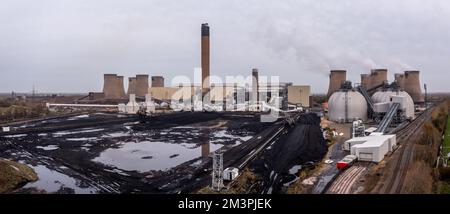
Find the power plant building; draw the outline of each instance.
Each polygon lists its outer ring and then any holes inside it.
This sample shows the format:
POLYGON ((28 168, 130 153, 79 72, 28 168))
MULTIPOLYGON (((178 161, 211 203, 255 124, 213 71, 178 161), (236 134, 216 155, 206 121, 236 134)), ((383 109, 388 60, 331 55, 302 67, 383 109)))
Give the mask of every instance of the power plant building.
POLYGON ((292 85, 287 87, 287 99, 289 104, 298 105, 299 105, 303 107, 310 107, 310 101, 311 87, 306 85, 302 86, 292 85))

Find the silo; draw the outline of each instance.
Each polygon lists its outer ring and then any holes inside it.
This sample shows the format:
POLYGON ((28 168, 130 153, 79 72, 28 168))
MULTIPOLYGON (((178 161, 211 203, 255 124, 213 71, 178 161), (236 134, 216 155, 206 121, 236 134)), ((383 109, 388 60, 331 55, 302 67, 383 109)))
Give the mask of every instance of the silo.
POLYGON ((149 82, 148 81, 149 75, 143 74, 139 75, 136 75, 136 96, 143 97, 148 93, 149 86, 149 82))
POLYGON ((328 102, 328 114, 329 120, 342 123, 352 122, 359 119, 365 121, 367 120, 367 103, 363 95, 353 89, 341 89, 341 90, 334 92, 331 96, 328 102))
POLYGON ((134 77, 130 77, 129 80, 127 93, 128 95, 135 94, 136 92, 136 78, 134 77))
POLYGON ((368 89, 372 89, 373 88, 381 85, 387 83, 387 69, 373 69, 371 72, 370 78, 371 83, 371 87, 368 89))
POLYGON ((404 74, 399 73, 395 73, 397 74, 394 74, 395 79, 395 83, 396 81, 401 90, 404 90, 404 74))
POLYGON ((117 74, 104 74, 104 79, 103 94, 104 92, 105 99, 123 99, 125 96, 125 94, 123 82, 123 76, 117 76, 117 74))
POLYGON ((330 97, 335 91, 339 90, 341 86, 346 80, 346 70, 331 70, 330 73, 329 77, 330 79, 329 83, 329 87, 327 95, 327 98, 331 98, 330 97))
POLYGON ((152 82, 151 87, 164 87, 164 78, 161 76, 152 76, 151 79, 152 82))
POLYGON ((412 97, 406 92, 405 91, 388 88, 389 89, 384 89, 376 92, 372 97, 372 101, 376 104, 377 103, 383 103, 390 102, 391 96, 396 95, 403 96, 406 98, 406 102, 404 103, 405 109, 405 116, 410 119, 414 118, 415 114, 414 102, 413 101, 412 97))
POLYGON ((371 81, 370 83, 370 75, 368 74, 361 74, 361 86, 363 86, 366 90, 369 89, 370 85, 371 81))
POLYGON ((415 103, 423 103, 424 101, 424 97, 421 91, 421 88, 419 76, 420 72, 418 71, 405 71, 404 78, 404 90, 410 94, 415 103))

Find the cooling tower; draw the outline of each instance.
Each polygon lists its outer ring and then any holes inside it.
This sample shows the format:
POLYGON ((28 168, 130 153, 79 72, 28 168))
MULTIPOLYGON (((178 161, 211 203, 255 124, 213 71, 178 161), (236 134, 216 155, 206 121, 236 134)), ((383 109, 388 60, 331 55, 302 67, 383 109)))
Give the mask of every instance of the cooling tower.
POLYGON ((409 94, 410 94, 413 99, 414 103, 420 103, 424 102, 424 97, 421 91, 421 88, 419 76, 420 72, 418 71, 405 71, 404 78, 404 90, 409 94))
POLYGON ((117 76, 118 85, 117 88, 118 86, 118 91, 120 95, 121 100, 122 99, 125 99, 127 96, 125 92, 124 85, 124 76, 117 76))
POLYGON ((259 99, 259 94, 258 92, 259 88, 258 79, 259 81, 258 69, 254 68, 253 70, 252 68, 252 103, 256 105, 259 99))
POLYGON ((379 86, 383 84, 387 83, 387 69, 373 69, 371 72, 370 77, 370 81, 371 83, 369 89, 379 86))
POLYGON ((142 74, 140 75, 136 75, 136 87, 135 91, 136 96, 143 97, 148 93, 149 86, 149 82, 148 81, 149 75, 142 74))
POLYGON ((404 90, 404 74, 398 73, 397 73, 395 74, 394 75, 396 84, 397 83, 401 90, 404 90))
POLYGON ((117 76, 117 74, 104 74, 104 83, 103 92, 105 96, 105 99, 122 99, 126 97, 123 82, 123 76, 117 76))
POLYGON ((137 93, 136 92, 136 78, 134 77, 130 77, 129 80, 127 93, 128 95, 133 94, 137 93))
POLYGON ((161 76, 152 76, 151 79, 152 82, 151 87, 164 87, 164 78, 161 76))
POLYGON ((329 87, 327 95, 327 99, 328 98, 336 91, 339 90, 343 82, 344 83, 346 80, 346 70, 331 70, 330 73, 330 78, 329 87))
POLYGON ((201 58, 202 78, 202 88, 204 92, 208 90, 209 88, 209 80, 205 79, 209 79, 210 73, 210 30, 208 24, 209 23, 203 23, 201 26, 201 58))
POLYGON ((369 87, 371 83, 370 79, 370 75, 368 74, 361 74, 361 87, 362 85, 365 89, 369 89, 369 87))

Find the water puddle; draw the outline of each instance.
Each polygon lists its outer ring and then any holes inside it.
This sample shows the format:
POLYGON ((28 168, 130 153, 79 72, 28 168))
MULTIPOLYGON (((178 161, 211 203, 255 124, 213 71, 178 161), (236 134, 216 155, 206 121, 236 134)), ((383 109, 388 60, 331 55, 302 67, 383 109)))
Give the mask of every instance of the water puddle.
POLYGON ((103 164, 116 167, 120 169, 132 171, 133 170, 144 172, 152 170, 166 170, 188 161, 199 157, 203 155, 209 154, 210 151, 215 151, 224 145, 218 144, 212 144, 201 146, 197 146, 190 144, 179 144, 160 142, 143 141, 138 143, 132 142, 122 142, 119 148, 110 148, 101 153, 99 157, 93 159, 93 161, 102 163, 103 164))
POLYGON ((39 178, 38 181, 26 184, 23 188, 33 188, 42 189, 49 193, 54 193, 58 191, 62 188, 69 188, 73 190, 77 194, 87 194, 96 193, 97 189, 90 187, 80 187, 79 181, 73 178, 54 170, 52 170, 42 165, 33 166, 29 165, 37 174, 39 178))

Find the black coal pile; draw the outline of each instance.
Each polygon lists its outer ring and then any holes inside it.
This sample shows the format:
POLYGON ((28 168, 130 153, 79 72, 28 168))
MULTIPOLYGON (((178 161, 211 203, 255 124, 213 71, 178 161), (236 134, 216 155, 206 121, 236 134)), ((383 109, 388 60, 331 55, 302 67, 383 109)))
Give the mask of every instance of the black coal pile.
POLYGON ((274 193, 278 192, 283 180, 287 180, 285 178, 290 176, 288 171, 294 166, 303 165, 309 165, 313 162, 320 161, 327 152, 327 145, 322 133, 320 126, 320 119, 315 113, 303 114, 298 121, 293 126, 288 128, 288 133, 281 136, 278 141, 274 144, 262 155, 261 160, 254 162, 253 167, 258 174, 262 174, 264 178, 268 178, 264 182, 264 186, 261 192, 266 193, 274 193))

